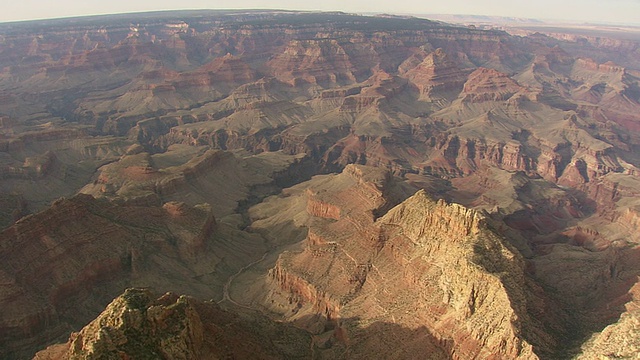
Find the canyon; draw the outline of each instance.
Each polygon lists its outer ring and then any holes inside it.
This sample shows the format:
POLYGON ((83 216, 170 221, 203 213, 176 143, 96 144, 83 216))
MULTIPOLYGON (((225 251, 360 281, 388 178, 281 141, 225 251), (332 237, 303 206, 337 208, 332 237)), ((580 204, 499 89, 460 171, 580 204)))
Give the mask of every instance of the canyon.
POLYGON ((0 308, 0 358, 15 359, 167 358, 407 359, 423 353, 428 359, 497 359, 632 358, 637 355, 640 296, 640 72, 640 41, 523 32, 519 35, 410 17, 257 10, 142 13, 0 24, 0 308))

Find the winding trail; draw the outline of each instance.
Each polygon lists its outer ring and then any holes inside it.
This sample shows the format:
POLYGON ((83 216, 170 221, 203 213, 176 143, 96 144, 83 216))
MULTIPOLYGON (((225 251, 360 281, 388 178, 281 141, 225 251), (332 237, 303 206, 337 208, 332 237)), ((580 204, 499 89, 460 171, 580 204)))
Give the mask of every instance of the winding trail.
MULTIPOLYGON (((234 280, 244 272, 250 268, 263 261, 264 261, 269 254, 273 253, 273 250, 264 253, 261 258, 246 265, 240 269, 234 274, 229 277, 226 282, 223 288, 223 298, 216 303, 220 304, 225 301, 235 306, 245 309, 253 311, 262 312, 260 310, 237 302, 231 298, 229 293, 229 289, 234 280)), ((317 359, 316 350, 316 341, 317 343, 316 335, 309 333, 311 339, 310 344, 311 360, 317 359)), ((294 324, 293 326, 304 331, 308 332, 308 330, 294 324)))
POLYGON ((217 303, 219 304, 225 301, 225 300, 234 305, 240 307, 251 310, 255 311, 257 310, 251 307, 241 304, 232 299, 229 294, 229 289, 233 281, 240 275, 245 271, 257 264, 265 260, 265 258, 271 253, 268 251, 263 254, 261 258, 246 265, 240 269, 234 274, 229 277, 226 282, 223 288, 223 298, 217 303))

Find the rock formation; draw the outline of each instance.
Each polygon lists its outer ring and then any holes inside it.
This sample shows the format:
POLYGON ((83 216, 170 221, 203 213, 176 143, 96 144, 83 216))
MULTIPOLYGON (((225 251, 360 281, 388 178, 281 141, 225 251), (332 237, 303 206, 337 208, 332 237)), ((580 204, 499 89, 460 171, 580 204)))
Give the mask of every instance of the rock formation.
POLYGON ((114 357, 143 359, 150 358, 173 359, 219 359, 225 357, 252 359, 277 359, 281 358, 300 359, 308 358, 310 337, 303 332, 285 324, 270 323, 266 320, 247 320, 223 310, 214 302, 202 302, 190 297, 167 293, 157 298, 147 289, 131 288, 112 301, 100 315, 80 331, 72 334, 66 344, 54 345, 36 354, 34 360, 110 358, 114 357))
POLYGON ((7 356, 23 357, 26 349, 31 349, 63 335, 71 328, 89 320, 123 284, 151 283, 173 283, 176 291, 189 292, 192 285, 180 285, 185 279, 214 268, 219 259, 215 254, 203 254, 211 245, 216 223, 209 209, 203 206, 192 208, 183 204, 169 203, 162 207, 115 206, 103 201, 98 201, 88 195, 79 195, 70 199, 61 199, 46 211, 24 218, 0 233, 3 284, 2 299, 3 309, 0 327, 3 334, 2 347, 7 356), (163 262, 162 268, 174 275, 159 276, 157 266, 163 262))
POLYGON ((414 68, 406 72, 406 76, 415 84, 418 86, 422 97, 432 100, 440 98, 447 98, 447 96, 456 98, 466 81, 466 74, 458 68, 455 64, 441 48, 427 55, 421 63, 414 68))
MULTIPOLYGON (((307 347, 315 358, 409 358, 418 350, 436 358, 562 358, 584 351, 584 356, 633 353, 636 290, 640 179, 640 70, 638 41, 610 31, 591 37, 595 30, 511 34, 503 31, 457 26, 417 18, 330 13, 230 10, 169 12, 0 24, 0 273, 0 358, 24 358, 82 328, 128 286, 141 286, 219 301, 224 308, 251 317, 260 312, 313 333, 307 347)), ((170 296, 172 303, 158 303, 164 313, 172 306, 191 308, 170 296)), ((94 325, 84 330, 83 338, 99 339, 94 325)))
MULTIPOLYGON (((463 358, 494 356, 505 358, 532 358, 549 353, 557 344, 543 328, 534 326, 536 306, 531 307, 527 299, 533 296, 525 271, 524 261, 513 247, 489 228, 483 215, 459 205, 433 200, 421 190, 377 219, 374 214, 382 212, 403 196, 397 183, 379 170, 349 165, 342 174, 321 182, 312 182, 309 190, 282 198, 280 206, 297 206, 296 196, 306 197, 308 220, 303 224, 309 228, 304 250, 300 252, 284 252, 270 272, 271 295, 262 300, 264 306, 274 311, 281 311, 284 318, 300 322, 320 336, 332 336, 336 347, 343 348, 348 357, 365 358, 373 355, 392 356, 398 347, 413 353, 433 353, 436 358, 463 358), (417 343, 420 333, 404 338, 394 338, 395 346, 374 339, 372 323, 391 323, 404 329, 429 328, 429 336, 417 343), (273 301, 283 296, 289 299, 284 308, 274 307, 273 301), (303 320, 312 313, 323 314, 324 320, 303 320)), ((266 217, 253 224, 265 231, 276 232, 278 219, 266 217)), ((330 345, 327 352, 338 353, 330 345)))

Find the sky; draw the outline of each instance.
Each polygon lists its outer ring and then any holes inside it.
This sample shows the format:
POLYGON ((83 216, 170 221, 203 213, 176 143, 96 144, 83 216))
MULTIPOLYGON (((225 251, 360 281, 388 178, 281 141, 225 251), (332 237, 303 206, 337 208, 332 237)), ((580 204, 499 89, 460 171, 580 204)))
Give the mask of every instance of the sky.
POLYGON ((545 19, 576 20, 586 22, 640 24, 640 0, 451 0, 314 0, 295 1, 290 0, 109 0, 0 0, 0 22, 100 14, 180 9, 280 9, 303 10, 343 11, 353 13, 433 14, 460 14, 502 16, 545 19))

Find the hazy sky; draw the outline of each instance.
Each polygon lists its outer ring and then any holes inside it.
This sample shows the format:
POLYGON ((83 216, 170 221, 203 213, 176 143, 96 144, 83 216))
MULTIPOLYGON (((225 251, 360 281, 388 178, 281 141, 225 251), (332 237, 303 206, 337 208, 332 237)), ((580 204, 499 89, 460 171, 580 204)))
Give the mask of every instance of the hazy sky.
POLYGON ((306 0, 302 1, 284 0, 97 0, 0 0, 0 21, 9 21, 85 15, 157 10, 182 9, 244 9, 248 8, 261 9, 332 10, 361 13, 366 12, 428 14, 467 14, 574 20, 593 22, 640 23, 640 0, 481 0, 346 0, 306 0))

